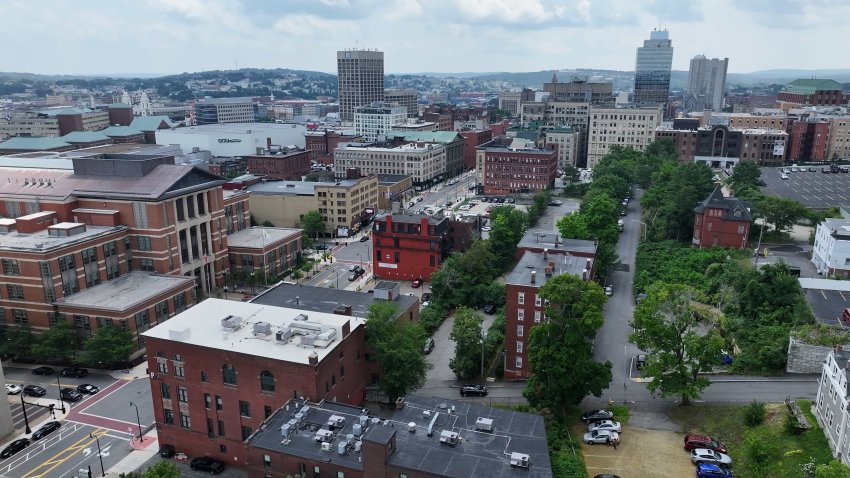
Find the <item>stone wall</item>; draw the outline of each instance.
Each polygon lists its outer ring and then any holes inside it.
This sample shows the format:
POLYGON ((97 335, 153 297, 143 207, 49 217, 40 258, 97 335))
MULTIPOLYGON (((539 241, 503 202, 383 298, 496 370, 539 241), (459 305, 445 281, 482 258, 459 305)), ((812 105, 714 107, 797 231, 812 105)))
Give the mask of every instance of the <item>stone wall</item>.
MULTIPOLYGON (((806 344, 798 341, 792 336, 789 341, 788 354, 788 358, 786 368, 786 373, 815 374, 821 374, 824 361, 833 347, 806 344)), ((844 350, 850 350, 850 344, 844 346, 844 350)))

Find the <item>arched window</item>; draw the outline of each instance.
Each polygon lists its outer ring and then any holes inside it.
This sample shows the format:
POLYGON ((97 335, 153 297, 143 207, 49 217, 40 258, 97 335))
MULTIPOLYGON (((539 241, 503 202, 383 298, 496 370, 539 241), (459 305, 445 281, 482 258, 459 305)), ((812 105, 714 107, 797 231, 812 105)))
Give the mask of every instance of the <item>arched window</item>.
POLYGON ((261 391, 268 392, 275 392, 275 384, 274 375, 270 372, 264 369, 260 374, 261 391))
POLYGON ((229 385, 236 385, 236 370, 231 364, 227 363, 223 365, 222 369, 223 383, 229 385))

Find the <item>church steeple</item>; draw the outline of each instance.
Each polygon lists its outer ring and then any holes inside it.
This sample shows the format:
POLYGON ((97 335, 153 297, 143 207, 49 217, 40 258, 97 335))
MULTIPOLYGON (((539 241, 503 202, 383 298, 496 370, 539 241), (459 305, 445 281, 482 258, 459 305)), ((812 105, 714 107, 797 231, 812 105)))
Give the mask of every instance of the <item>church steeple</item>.
POLYGON ((556 73, 553 72, 553 76, 551 82, 552 83, 557 83, 558 81, 556 74, 556 73))

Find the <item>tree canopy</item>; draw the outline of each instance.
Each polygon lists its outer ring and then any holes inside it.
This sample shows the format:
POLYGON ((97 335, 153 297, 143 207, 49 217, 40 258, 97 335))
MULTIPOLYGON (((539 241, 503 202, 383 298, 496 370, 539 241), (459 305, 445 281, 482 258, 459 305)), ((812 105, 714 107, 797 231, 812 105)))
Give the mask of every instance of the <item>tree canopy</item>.
POLYGON ((455 355, 450 361, 449 366, 459 380, 469 379, 475 377, 480 377, 481 371, 481 363, 483 359, 482 329, 483 317, 472 309, 463 307, 457 310, 454 315, 454 321, 450 337, 455 343, 455 355))
POLYGON ((77 331, 71 323, 63 320, 58 322, 38 336, 31 348, 33 357, 42 361, 49 361, 53 360, 62 361, 67 361, 75 356, 78 346, 79 337, 77 331))
POLYGON ((304 230, 304 234, 309 237, 314 238, 318 237, 326 232, 326 225, 321 213, 317 210, 313 210, 307 212, 303 217, 301 221, 301 225, 304 230))
POLYGON ((130 355, 135 349, 135 345, 133 342, 133 334, 128 330, 120 327, 112 326, 103 326, 98 328, 94 336, 84 342, 84 349, 78 358, 78 362, 94 366, 101 364, 112 367, 114 365, 123 363, 128 361, 130 355))
POLYGON ((379 365, 381 373, 380 386, 391 402, 424 384, 427 370, 430 366, 421 350, 426 336, 419 324, 403 320, 396 320, 396 305, 390 302, 377 301, 370 304, 366 327, 366 338, 370 353, 379 365))
POLYGON ((509 205, 493 207, 490 212, 490 219, 491 229, 488 242, 492 252, 501 266, 505 267, 514 260, 517 245, 522 238, 528 226, 527 217, 526 213, 509 205))

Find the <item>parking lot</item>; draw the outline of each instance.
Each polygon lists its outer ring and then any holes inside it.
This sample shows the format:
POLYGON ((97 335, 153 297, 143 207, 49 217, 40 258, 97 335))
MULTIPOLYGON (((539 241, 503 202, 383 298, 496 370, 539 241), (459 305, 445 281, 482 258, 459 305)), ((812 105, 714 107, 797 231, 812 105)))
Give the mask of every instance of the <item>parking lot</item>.
POLYGON ((807 207, 818 209, 850 204, 850 174, 844 173, 835 173, 825 174, 821 172, 821 166, 815 166, 815 172, 791 172, 787 174, 788 178, 784 180, 780 178, 782 168, 762 168, 762 179, 767 185, 761 188, 763 193, 767 195, 776 196, 795 200, 807 207))
POLYGON ((813 289, 811 290, 806 290, 806 296, 815 316, 819 322, 829 325, 845 327, 850 327, 850 325, 841 320, 842 313, 844 309, 850 307, 850 293, 844 291, 813 289))
POLYGON ((682 434, 670 431, 640 429, 632 427, 623 427, 620 443, 616 449, 602 444, 594 445, 581 444, 589 477, 599 474, 612 474, 624 477, 631 476, 653 478, 677 478, 693 476, 695 472, 688 453, 682 446, 682 434))

